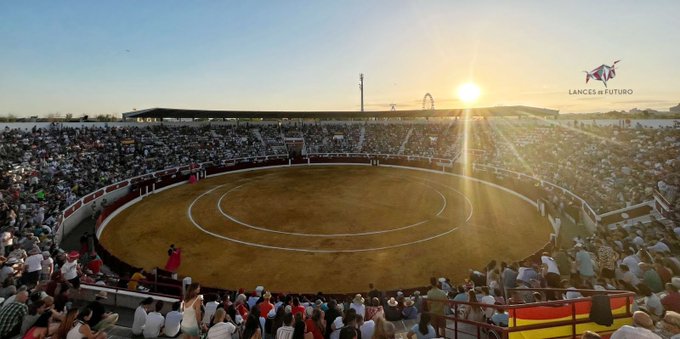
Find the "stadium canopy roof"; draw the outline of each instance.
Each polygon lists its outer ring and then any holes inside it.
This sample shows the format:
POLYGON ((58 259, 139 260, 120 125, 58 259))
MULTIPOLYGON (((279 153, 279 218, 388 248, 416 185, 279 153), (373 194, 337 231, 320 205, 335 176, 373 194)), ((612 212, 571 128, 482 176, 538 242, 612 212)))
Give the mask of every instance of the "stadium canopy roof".
MULTIPOLYGON (((200 119, 228 119, 251 118, 274 119, 294 119, 298 118, 309 119, 332 119, 355 118, 407 118, 430 117, 455 117, 465 114, 466 109, 407 110, 382 111, 262 111, 216 110, 207 110, 160 108, 147 109, 123 113, 123 119, 149 118, 200 119)), ((498 107, 469 108, 470 113, 475 116, 525 116, 554 117, 558 116, 558 110, 525 106, 496 106, 498 107)))

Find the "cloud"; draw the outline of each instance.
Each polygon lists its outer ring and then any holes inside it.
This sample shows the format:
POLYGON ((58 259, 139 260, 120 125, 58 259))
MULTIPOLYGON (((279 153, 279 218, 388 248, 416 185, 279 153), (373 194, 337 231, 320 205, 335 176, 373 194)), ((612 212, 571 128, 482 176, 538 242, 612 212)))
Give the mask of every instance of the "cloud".
POLYGON ((644 104, 674 104, 680 102, 680 100, 673 100, 653 99, 637 99, 635 100, 625 100, 617 101, 619 103, 644 104))

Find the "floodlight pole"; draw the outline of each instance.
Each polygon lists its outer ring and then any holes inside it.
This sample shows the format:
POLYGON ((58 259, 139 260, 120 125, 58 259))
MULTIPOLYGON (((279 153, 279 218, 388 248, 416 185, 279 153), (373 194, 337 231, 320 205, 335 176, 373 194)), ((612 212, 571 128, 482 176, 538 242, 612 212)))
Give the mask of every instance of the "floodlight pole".
POLYGON ((364 94, 363 90, 364 88, 363 84, 364 76, 362 72, 360 75, 360 82, 359 86, 361 95, 361 112, 364 112, 364 94))

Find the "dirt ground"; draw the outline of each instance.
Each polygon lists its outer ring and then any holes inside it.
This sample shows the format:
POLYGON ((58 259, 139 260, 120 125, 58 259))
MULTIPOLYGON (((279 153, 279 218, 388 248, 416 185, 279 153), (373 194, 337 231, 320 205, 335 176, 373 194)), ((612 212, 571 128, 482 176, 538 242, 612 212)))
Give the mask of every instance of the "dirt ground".
POLYGON ((338 166, 312 166, 233 173, 204 180, 194 185, 184 185, 149 196, 121 213, 109 223, 100 241, 112 254, 133 265, 148 268, 165 266, 168 245, 173 243, 182 248, 180 275, 187 275, 207 286, 234 289, 243 287, 250 290, 259 284, 277 292, 306 292, 347 293, 366 290, 370 281, 383 291, 427 285, 430 276, 445 276, 460 282, 470 268, 480 269, 492 259, 510 261, 526 257, 547 242, 551 229, 547 221, 539 216, 532 205, 505 191, 458 177, 412 170, 380 167, 338 166))

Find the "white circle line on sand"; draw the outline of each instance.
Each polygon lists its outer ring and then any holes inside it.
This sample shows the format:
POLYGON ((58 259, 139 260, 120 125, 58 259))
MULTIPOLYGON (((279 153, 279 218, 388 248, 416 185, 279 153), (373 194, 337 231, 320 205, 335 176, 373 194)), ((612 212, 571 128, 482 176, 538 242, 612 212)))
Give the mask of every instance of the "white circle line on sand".
MULTIPOLYGON (((431 219, 421 221, 416 223, 401 227, 384 230, 352 233, 311 233, 289 232, 271 229, 250 224, 242 221, 225 212, 222 208, 222 201, 229 193, 251 182, 247 182, 232 188, 223 194, 217 201, 217 208, 222 215, 232 221, 245 227, 261 231, 279 234, 308 237, 325 237, 329 238, 336 237, 347 237, 364 236, 389 233, 403 230, 415 227, 429 222, 431 219)), ((447 199, 440 191, 428 185, 418 182, 417 183, 428 187, 436 192, 440 197, 442 201, 442 205, 438 212, 434 215, 437 217, 444 211, 447 205, 447 199)), ((465 197, 461 192, 456 192, 464 197, 465 197)))
MULTIPOLYGON (((426 242, 449 234, 458 229, 461 226, 457 226, 439 234, 426 238, 405 243, 381 247, 357 249, 337 250, 329 250, 313 249, 297 248, 274 246, 240 240, 229 237, 207 230, 195 221, 192 215, 192 208, 199 199, 206 195, 225 185, 218 185, 195 198, 187 209, 187 216, 192 224, 201 231, 211 236, 243 245, 261 248, 279 250, 308 253, 354 253, 376 251, 384 250, 403 247, 426 242)), ((466 222, 472 217, 472 206, 470 200, 465 196, 467 203, 469 203, 471 208, 470 213, 466 221, 466 222)))

